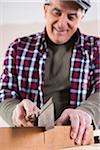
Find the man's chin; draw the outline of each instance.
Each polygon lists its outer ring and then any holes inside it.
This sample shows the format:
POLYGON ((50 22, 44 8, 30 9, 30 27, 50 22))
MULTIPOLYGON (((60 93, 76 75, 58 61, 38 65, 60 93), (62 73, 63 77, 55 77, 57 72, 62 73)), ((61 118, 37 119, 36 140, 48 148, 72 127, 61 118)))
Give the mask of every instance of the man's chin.
POLYGON ((69 40, 65 39, 67 40, 63 40, 59 39, 61 40, 57 39, 53 42, 56 44, 63 44, 67 42, 69 40))

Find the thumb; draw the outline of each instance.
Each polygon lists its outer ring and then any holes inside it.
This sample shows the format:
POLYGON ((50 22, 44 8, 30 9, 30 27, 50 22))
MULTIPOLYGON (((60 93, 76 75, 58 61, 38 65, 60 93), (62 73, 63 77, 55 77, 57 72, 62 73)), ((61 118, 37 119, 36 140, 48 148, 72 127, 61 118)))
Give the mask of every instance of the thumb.
POLYGON ((26 112, 26 116, 30 116, 30 115, 38 113, 40 109, 31 101, 27 99, 24 99, 23 101, 23 105, 26 112))

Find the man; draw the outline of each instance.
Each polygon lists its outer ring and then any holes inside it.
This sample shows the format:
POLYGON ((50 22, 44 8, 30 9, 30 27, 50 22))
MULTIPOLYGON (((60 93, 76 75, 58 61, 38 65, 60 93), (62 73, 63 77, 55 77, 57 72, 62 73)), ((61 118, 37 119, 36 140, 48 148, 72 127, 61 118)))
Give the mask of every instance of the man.
POLYGON ((85 145, 89 143, 90 127, 92 122, 96 126, 100 125, 100 121, 98 118, 100 114, 100 101, 99 97, 100 83, 100 79, 99 72, 100 74, 99 63, 99 51, 100 39, 92 36, 88 36, 80 33, 79 29, 79 25, 86 12, 91 5, 89 0, 76 0, 68 1, 54 0, 50 0, 45 3, 44 7, 44 11, 46 22, 46 27, 44 32, 35 34, 28 37, 20 38, 16 40, 9 46, 4 63, 4 70, 1 79, 0 100, 1 98, 1 108, 0 108, 2 117, 12 126, 16 126, 18 127, 22 126, 26 127, 29 126, 33 126, 32 122, 26 119, 27 117, 40 111, 41 108, 47 101, 50 97, 53 97, 55 108, 55 125, 66 125, 70 122, 72 128, 71 133, 71 138, 75 139, 75 142, 80 145, 81 144, 85 145))

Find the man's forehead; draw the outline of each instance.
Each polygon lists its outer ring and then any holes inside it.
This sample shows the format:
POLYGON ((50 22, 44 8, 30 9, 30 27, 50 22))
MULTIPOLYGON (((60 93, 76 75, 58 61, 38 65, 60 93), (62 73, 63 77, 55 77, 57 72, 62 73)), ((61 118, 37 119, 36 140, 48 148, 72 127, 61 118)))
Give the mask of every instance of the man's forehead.
POLYGON ((73 0, 45 0, 45 4, 47 4, 54 3, 54 4, 58 3, 62 3, 67 4, 67 3, 78 4, 73 0))
POLYGON ((49 4, 51 1, 52 3, 55 2, 53 3, 60 2, 75 2, 72 4, 75 4, 76 2, 77 5, 85 10, 88 10, 91 6, 91 0, 45 0, 45 4, 49 4))
POLYGON ((69 2, 73 2, 75 0, 45 0, 45 4, 48 4, 52 2, 53 3, 57 3, 62 2, 66 3, 69 2))
POLYGON ((54 9, 67 13, 71 13, 72 15, 72 13, 76 16, 78 16, 84 12, 82 10, 81 12, 80 6, 76 3, 74 1, 68 0, 48 0, 49 3, 47 4, 50 4, 51 8, 54 9))
MULTIPOLYGON (((69 0, 45 0, 45 3, 49 3, 54 1, 54 2, 60 1, 60 2, 69 1, 69 0)), ((70 0, 71 1, 71 0, 70 0)))
POLYGON ((75 0, 45 0, 45 3, 48 4, 51 2, 73 2, 75 0))
POLYGON ((58 7, 63 6, 63 8, 64 8, 68 7, 66 8, 70 7, 79 9, 81 7, 79 5, 72 0, 45 0, 48 2, 45 4, 52 4, 52 6, 60 6, 58 7))

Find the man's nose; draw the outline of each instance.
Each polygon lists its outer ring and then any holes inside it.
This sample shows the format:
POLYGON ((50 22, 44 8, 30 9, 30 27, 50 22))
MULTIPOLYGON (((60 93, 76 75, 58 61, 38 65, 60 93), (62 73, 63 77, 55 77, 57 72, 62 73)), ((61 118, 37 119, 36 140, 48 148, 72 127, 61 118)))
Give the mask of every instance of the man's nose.
POLYGON ((67 26, 68 22, 67 17, 65 16, 60 16, 59 21, 58 19, 58 24, 59 28, 65 28, 67 26))

